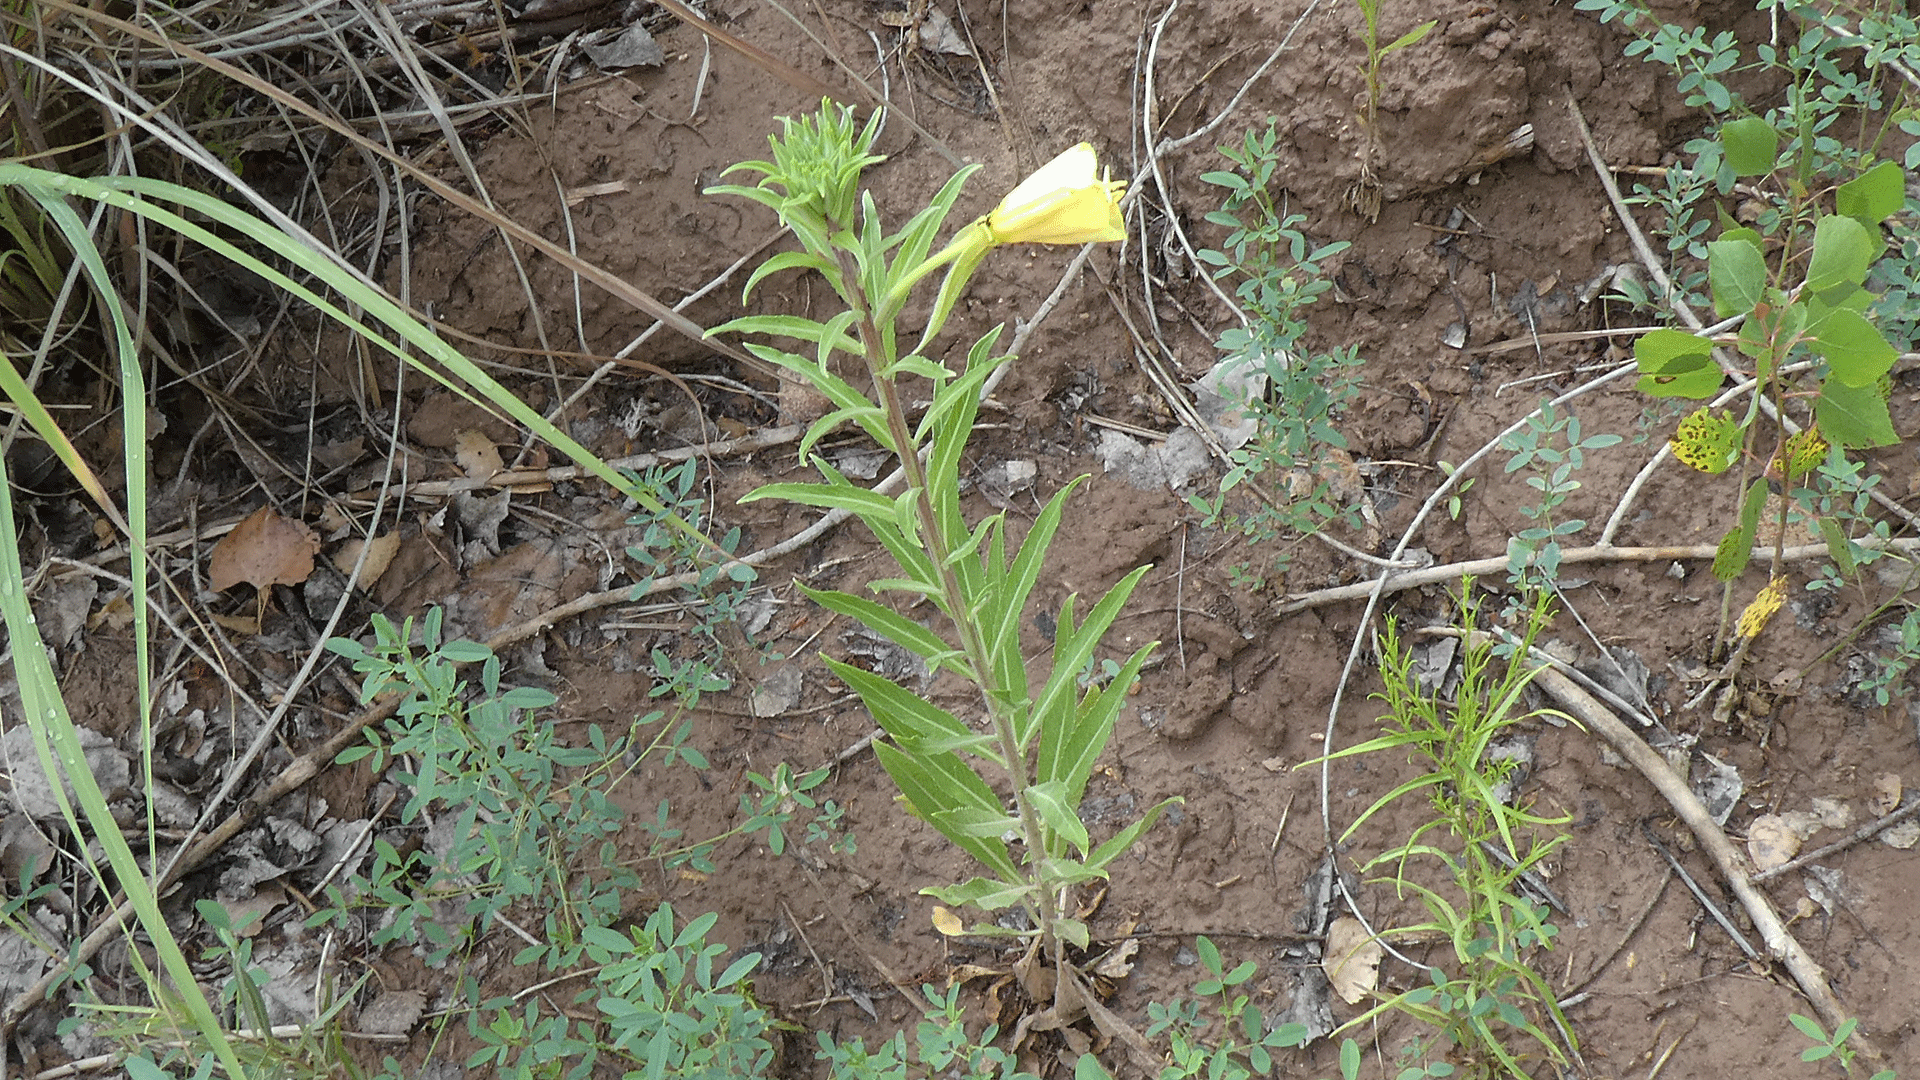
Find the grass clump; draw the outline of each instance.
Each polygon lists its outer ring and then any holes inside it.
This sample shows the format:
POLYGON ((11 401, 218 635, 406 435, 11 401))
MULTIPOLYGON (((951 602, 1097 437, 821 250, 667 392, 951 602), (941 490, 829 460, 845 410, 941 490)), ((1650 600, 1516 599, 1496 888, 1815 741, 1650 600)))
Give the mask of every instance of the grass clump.
POLYGON ((1391 621, 1382 636, 1384 734, 1331 755, 1330 760, 1373 754, 1405 754, 1420 773, 1377 799, 1340 837, 1349 841, 1383 810, 1410 797, 1425 799, 1430 816, 1404 840, 1366 861, 1362 871, 1385 871, 1380 880, 1421 901, 1428 919, 1380 932, 1383 938, 1439 938, 1449 953, 1426 968, 1423 985, 1391 994, 1342 1028, 1352 1030, 1385 1012, 1399 1012, 1429 1024, 1460 1052, 1478 1076, 1528 1077, 1529 1059, 1564 1068, 1577 1047, 1550 985, 1530 962, 1533 955, 1550 948, 1558 930, 1548 919, 1551 909, 1525 895, 1521 879, 1566 841, 1565 819, 1537 815, 1513 794, 1519 764, 1496 749, 1497 740, 1550 711, 1528 707, 1524 696, 1534 671, 1522 658, 1550 616, 1548 593, 1536 591, 1519 643, 1509 648, 1472 633, 1478 613, 1469 582, 1462 587, 1459 625, 1463 636, 1458 687, 1450 701, 1420 686, 1413 653, 1391 621))

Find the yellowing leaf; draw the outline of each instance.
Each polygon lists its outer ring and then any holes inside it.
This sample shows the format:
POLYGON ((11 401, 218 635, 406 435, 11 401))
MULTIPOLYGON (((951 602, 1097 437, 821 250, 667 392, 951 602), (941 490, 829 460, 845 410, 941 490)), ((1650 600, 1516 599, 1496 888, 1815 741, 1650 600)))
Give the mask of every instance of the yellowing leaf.
POLYGON ((1747 638, 1757 637, 1771 618, 1783 605, 1787 587, 1787 579, 1783 576, 1774 578, 1755 597, 1742 612, 1737 623, 1736 633, 1738 637, 1747 638))
POLYGON ((1710 408, 1704 406, 1680 420, 1670 444, 1675 457, 1690 467, 1711 474, 1725 472, 1739 455, 1742 433, 1742 427, 1725 411, 1716 416, 1710 408))
POLYGON ((1788 437, 1783 447, 1782 454, 1787 480, 1797 479, 1814 471, 1826 458, 1829 445, 1815 425, 1788 437))
POLYGON ((962 920, 951 910, 943 906, 935 905, 932 911, 931 921, 936 930, 944 936, 952 937, 964 935, 964 925, 962 920))
POLYGON ((1380 964, 1384 955, 1384 947, 1359 921, 1350 917, 1342 917, 1333 921, 1328 927, 1323 966, 1333 989, 1347 1004, 1357 1004, 1368 996, 1377 985, 1380 964))

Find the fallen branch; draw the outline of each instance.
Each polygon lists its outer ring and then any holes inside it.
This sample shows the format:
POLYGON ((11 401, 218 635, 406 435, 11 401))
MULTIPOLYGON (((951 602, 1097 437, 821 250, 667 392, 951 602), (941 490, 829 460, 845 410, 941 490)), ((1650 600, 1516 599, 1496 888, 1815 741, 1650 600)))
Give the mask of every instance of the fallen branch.
MULTIPOLYGON (((1506 571, 1509 564, 1505 555, 1386 575, 1384 582, 1378 579, 1293 595, 1278 605, 1274 613, 1282 615, 1313 607, 1391 593, 1433 584, 1455 582, 1464 576, 1478 577, 1506 571)), ((1716 556, 1717 545, 1700 545, 1633 547, 1596 545, 1562 551, 1561 565, 1610 562, 1710 560, 1716 556)), ((1856 541, 1862 548, 1887 551, 1908 556, 1920 554, 1920 539, 1907 538, 1884 541, 1872 538, 1856 541)), ((1829 549, 1823 544, 1786 546, 1780 554, 1787 561, 1825 556, 1829 549)), ((1772 558, 1772 548, 1755 548, 1755 559, 1772 558)))
MULTIPOLYGON (((1534 683, 1555 700, 1566 712, 1602 738, 1649 780, 1696 836, 1701 845, 1747 913, 1766 946, 1769 955, 1783 964, 1829 1029, 1837 1028, 1847 1019, 1822 970, 1786 928, 1772 904, 1751 882, 1751 866, 1715 821, 1683 777, 1598 700, 1562 674, 1547 666, 1535 672, 1534 683)), ((1856 1033, 1855 1040, 1863 1054, 1877 1060, 1882 1054, 1870 1041, 1856 1033)), ((1475 631, 1475 643, 1492 643, 1493 637, 1475 631)))

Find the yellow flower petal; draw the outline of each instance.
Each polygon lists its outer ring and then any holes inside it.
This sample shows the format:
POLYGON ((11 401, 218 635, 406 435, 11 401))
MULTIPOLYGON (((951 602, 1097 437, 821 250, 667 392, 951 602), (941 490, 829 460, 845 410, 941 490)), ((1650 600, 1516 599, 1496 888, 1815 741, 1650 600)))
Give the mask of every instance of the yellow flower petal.
POLYGON ((1090 144, 1082 143, 1068 149, 1020 183, 986 219, 995 243, 1031 243, 1074 244, 1125 239, 1124 221, 1118 204, 1126 183, 1100 178, 1096 153, 1090 144))

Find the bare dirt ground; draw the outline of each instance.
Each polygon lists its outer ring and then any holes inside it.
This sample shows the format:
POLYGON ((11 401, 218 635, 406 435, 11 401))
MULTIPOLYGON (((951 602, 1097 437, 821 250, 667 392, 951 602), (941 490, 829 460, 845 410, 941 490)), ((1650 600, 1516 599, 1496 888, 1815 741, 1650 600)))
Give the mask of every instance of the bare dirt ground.
MULTIPOLYGON (((1700 129, 1660 69, 1622 56, 1627 37, 1566 5, 1438 0, 1419 9, 1438 28, 1385 67, 1377 222, 1347 205, 1360 171, 1358 14, 1348 4, 1214 0, 1177 6, 1100 2, 964 6, 979 58, 916 51, 888 62, 891 98, 931 135, 890 122, 868 182, 886 212, 903 219, 964 161, 982 163, 955 220, 985 211, 1028 170, 1080 139, 1128 175, 1145 164, 1137 105, 1150 59, 1156 136, 1185 134, 1248 92, 1217 132, 1158 160, 1174 212, 1196 244, 1216 243, 1215 147, 1278 119, 1286 199, 1315 241, 1351 240, 1310 320, 1313 348, 1355 344, 1365 359, 1361 397, 1341 419, 1375 525, 1335 538, 1384 556, 1440 475, 1536 405, 1624 355, 1604 339, 1487 349, 1530 334, 1644 324, 1644 316, 1581 294, 1606 268, 1634 261, 1568 108, 1577 104, 1610 166, 1658 166, 1700 129), (1246 81, 1298 19, 1290 46, 1268 73, 1246 81), (1499 148, 1524 123, 1533 144, 1502 160, 1499 148), (1464 349, 1442 343, 1454 323, 1468 330, 1464 349)), ((1310 541, 1297 545, 1287 574, 1250 593, 1229 569, 1260 554, 1201 524, 1181 493, 1103 470, 1100 419, 1165 433, 1177 424, 1141 371, 1116 302, 1144 327, 1138 241, 1096 250, 995 393, 971 448, 975 482, 1008 460, 1035 463, 1035 485, 1001 499, 1017 517, 1084 472, 1040 592, 1049 607, 1151 562, 1115 643, 1162 642, 1089 793, 1089 821, 1112 823, 1171 794, 1186 798, 1120 865, 1092 921, 1095 940, 1138 937, 1142 949, 1109 1006, 1144 1027, 1146 1006, 1191 986, 1195 933, 1262 967, 1253 989, 1270 1013, 1284 1010, 1302 984, 1309 882, 1325 852, 1317 754, 1355 634, 1365 640, 1332 731, 1335 746, 1375 734, 1377 672, 1357 601, 1287 611, 1289 596, 1370 579, 1377 569, 1310 541)), ((1811 1010, 1780 970, 1747 958, 1676 880, 1642 833, 1650 825, 1722 904, 1726 894, 1649 785, 1578 728, 1538 726, 1528 787, 1540 810, 1573 817, 1550 884, 1566 905, 1548 976, 1561 993, 1586 992, 1568 1011, 1593 1076, 1725 1076, 1812 1076, 1787 1014, 1811 1010)), ((777 238, 770 213, 700 192, 730 164, 762 154, 776 119, 816 103, 749 61, 678 25, 659 34, 666 63, 566 86, 524 126, 469 132, 491 197, 508 215, 671 302, 777 238), (564 206, 559 193, 613 181, 625 187, 564 206)), ((1746 783, 1726 827, 1738 841, 1753 817, 1835 800, 1860 823, 1887 773, 1920 783, 1915 723, 1903 692, 1884 708, 1849 692, 1881 639, 1872 632, 1815 664, 1890 587, 1810 595, 1797 568, 1790 609, 1749 658, 1743 699, 1725 723, 1688 701, 1719 616, 1720 590, 1702 562, 1588 563, 1565 570, 1565 599, 1602 643, 1645 664, 1649 704, 1670 734, 1692 736, 1690 768, 1731 763, 1746 783)), ((942 938, 920 887, 963 879, 967 867, 931 829, 905 816, 871 753, 853 753, 819 792, 844 806, 855 852, 726 844, 711 875, 650 869, 629 910, 718 911, 718 939, 767 954, 755 992, 800 1028, 875 1036, 912 1018, 904 988, 1007 958, 942 938)), ((847 526, 763 570, 772 620, 736 652, 733 687, 703 700, 694 734, 711 768, 643 771, 617 794, 638 815, 666 799, 694 836, 732 822, 748 770, 829 763, 871 731, 871 720, 816 661, 861 644, 789 584, 855 589, 883 571, 870 537, 847 526), (755 689, 783 686, 779 711, 755 708, 755 689)), ((464 554, 434 537, 435 498, 409 505, 401 553, 368 602, 395 617, 443 604, 456 631, 479 639, 583 594, 629 582, 622 515, 595 484, 515 496, 495 553, 464 554)), ((1811 902, 1800 872, 1770 881, 1767 892, 1895 1068, 1920 1067, 1913 1008, 1920 866, 1909 852, 1873 841, 1826 860, 1828 906, 1811 902)), ((489 228, 430 200, 417 208, 410 302, 493 346, 611 355, 652 321, 546 263, 528 263, 537 309, 489 228)), ((647 710, 652 649, 684 646, 680 616, 605 609, 559 623, 509 653, 509 679, 551 687, 562 732, 647 710)), ((769 4, 722 2, 713 11, 728 29, 834 87, 845 84, 827 49, 874 79, 873 50, 901 40, 881 6, 836 1, 792 9, 827 45, 813 44, 769 4)), ((684 446, 699 428, 668 380, 623 368, 563 416, 574 436, 608 457, 684 446)), ((1589 542, 1672 424, 1624 380, 1572 404, 1586 429, 1629 437, 1590 459, 1571 509, 1589 542)), ((694 380, 717 441, 805 419, 804 397, 663 333, 634 357, 694 380)), ((1146 253, 1164 336, 1187 382, 1209 370, 1223 314, 1156 207, 1146 253)), ((1624 545, 1713 544, 1731 513, 1735 491, 1671 465, 1656 473, 1616 541, 1624 545)), ((1502 555, 1531 495, 1495 459, 1479 471, 1458 521, 1436 514, 1413 540, 1441 563, 1502 555)), ((755 550, 800 532, 812 514, 736 497, 801 469, 784 444, 712 461, 716 516, 755 550)), ((983 269, 956 318, 955 341, 1035 314, 1075 251, 1004 251, 983 269)), ((417 470, 453 477, 454 434, 486 420, 415 380, 394 397, 417 470)), ((1371 757, 1332 766, 1328 818, 1336 832, 1406 772, 1402 763, 1371 757)), ((545 365, 495 348, 503 379, 544 409, 592 363, 545 365)), ((375 777, 340 768, 309 789, 348 818, 379 810, 375 777)), ((747 310, 813 311, 826 291, 792 274, 763 285, 747 310)), ((66 670, 72 693, 124 661, 112 633, 96 632, 66 670)), ((1449 617, 1446 587, 1394 594, 1382 613, 1418 626, 1449 617)), ((1411 806, 1376 819, 1342 853, 1348 867, 1418 824, 1411 806)), ((283 373, 289 391, 340 400, 354 373, 342 365, 283 373)), ((1760 37, 1763 17, 1715 2, 1668 14, 1760 37)), ((392 987, 446 991, 407 955, 368 956, 392 987)), ((1868 455, 1898 497, 1920 473, 1905 445, 1868 455)), ((740 312, 739 275, 685 312, 708 326, 740 312)), ((1589 671, 1603 664, 1589 636, 1566 614, 1549 632, 1589 671)), ((291 744, 303 747, 354 706, 338 685, 291 744)), ((1358 887, 1366 915, 1391 922, 1415 911, 1388 887, 1358 887)), ((1896 374, 1896 428, 1915 431, 1920 385, 1896 374)), ((1368 1035, 1389 1061, 1419 1033, 1396 1020, 1368 1035)), ((123 704, 102 699, 80 720, 116 737, 123 704)), ((1332 1073, 1326 1046, 1283 1064, 1283 1076, 1332 1073)), ((810 1039, 799 1037, 783 1068, 808 1076, 810 1039)), ((349 421, 317 441, 384 437, 349 421)), ((407 1065, 465 1055, 417 1043, 407 1065)), ((517 941, 483 949, 501 979, 517 941)), ((1418 973, 1388 961, 1384 985, 1410 986, 1418 973)), ((1757 565, 1738 586, 1749 596, 1766 578, 1757 565)), ((1388 4, 1388 36, 1412 21, 1388 4)))

